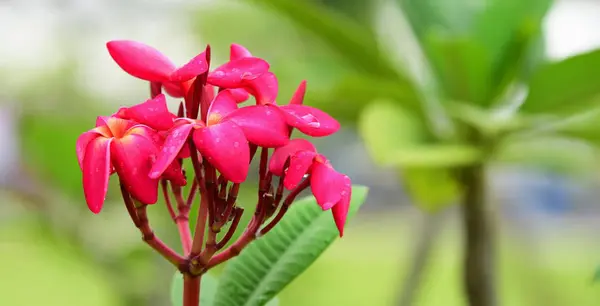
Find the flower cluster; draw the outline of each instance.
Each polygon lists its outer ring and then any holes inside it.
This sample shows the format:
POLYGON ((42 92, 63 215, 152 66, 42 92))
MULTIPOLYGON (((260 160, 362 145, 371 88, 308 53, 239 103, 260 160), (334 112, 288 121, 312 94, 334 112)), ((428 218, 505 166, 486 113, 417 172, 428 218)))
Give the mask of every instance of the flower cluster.
POLYGON ((133 221, 142 232, 146 241, 174 263, 181 264, 181 259, 158 240, 150 230, 145 210, 147 205, 156 203, 161 189, 172 218, 179 226, 184 250, 189 259, 199 259, 205 269, 226 259, 256 237, 269 231, 283 216, 287 208, 301 191, 310 187, 319 205, 325 210, 331 209, 335 222, 342 236, 351 196, 350 179, 333 168, 325 156, 319 154, 311 143, 304 139, 290 139, 293 129, 314 137, 328 136, 339 129, 339 123, 323 111, 303 104, 307 82, 301 83, 287 105, 277 104, 278 83, 267 62, 253 55, 241 45, 231 44, 229 61, 215 69, 210 69, 211 47, 179 67, 154 48, 135 41, 120 40, 107 43, 108 52, 122 70, 135 77, 150 82, 151 98, 144 102, 130 107, 123 107, 110 116, 97 118, 95 127, 81 135, 76 144, 78 159, 83 175, 83 187, 87 205, 92 212, 99 213, 103 206, 108 187, 109 177, 115 172, 119 178, 124 200, 133 221), (232 223, 224 240, 230 239, 243 211, 236 203, 238 189, 248 176, 249 166, 255 155, 260 155, 258 201, 253 218, 240 240, 232 245, 232 249, 213 256, 227 241, 217 242, 209 233, 203 250, 204 225, 217 233, 225 224, 232 223), (193 238, 190 234, 187 217, 196 194, 200 194, 199 225, 193 238), (170 113, 164 93, 174 98, 183 98, 177 113, 170 113), (194 176, 187 178, 182 164, 185 159, 191 159, 194 176), (191 182, 190 194, 184 199, 181 188, 191 182), (172 195, 177 202, 176 210, 171 203, 172 195), (284 189, 290 190, 284 199, 284 189), (252 96, 256 103, 250 103, 252 96))

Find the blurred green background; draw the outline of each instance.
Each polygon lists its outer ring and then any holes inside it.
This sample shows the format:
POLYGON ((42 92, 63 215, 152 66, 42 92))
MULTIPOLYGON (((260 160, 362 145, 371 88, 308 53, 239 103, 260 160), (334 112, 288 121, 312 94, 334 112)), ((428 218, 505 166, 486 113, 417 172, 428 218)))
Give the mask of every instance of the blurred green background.
MULTIPOLYGON (((353 221, 345 235, 280 295, 281 305, 399 305, 403 292, 414 291, 413 305, 466 305, 462 290, 462 230, 457 206, 439 207, 433 210, 416 208, 402 173, 373 163, 356 130, 361 107, 379 99, 392 100, 407 109, 416 109, 417 95, 403 77, 410 70, 413 83, 426 83, 415 42, 427 28, 440 37, 470 35, 474 28, 483 41, 502 36, 502 28, 514 24, 512 7, 483 19, 497 21, 486 27, 473 22, 493 1, 427 0, 428 6, 411 5, 415 1, 323 0, 155 1, 31 0, 0 0, 0 264, 0 305, 167 305, 172 268, 144 245, 129 219, 113 185, 102 214, 91 215, 84 202, 74 140, 93 125, 96 116, 112 113, 118 106, 139 103, 148 96, 147 84, 126 75, 112 62, 103 44, 111 39, 134 39, 153 45, 180 64, 201 51, 208 42, 212 46, 214 63, 227 61, 229 43, 239 43, 269 61, 280 82, 280 102, 286 101, 301 80, 308 80, 307 104, 324 108, 343 123, 344 129, 334 136, 315 141, 320 151, 328 155, 338 170, 348 173, 355 183, 371 187, 367 204, 353 221), (423 246, 431 247, 419 278, 410 278, 411 268, 419 263, 423 246), (395 15, 389 3, 404 9, 405 19, 395 15)), ((529 305, 600 305, 600 287, 591 282, 600 258, 598 188, 598 156, 596 146, 549 137, 520 144, 520 149, 509 150, 490 168, 490 198, 498 231, 498 286, 500 305, 529 305), (527 167, 513 161, 528 160, 527 167)), ((527 53, 529 67, 592 50, 600 46, 600 0, 535 1, 548 3, 533 19, 541 19, 541 34, 527 53)), ((178 238, 161 202, 150 210, 153 226, 166 241, 177 246, 178 238)), ((462 81, 461 75, 436 71, 451 84, 462 81)), ((423 188, 433 197, 446 191, 431 183, 423 188)), ((472 54, 464 59, 477 70, 477 57, 472 54)), ((239 202, 252 201, 252 188, 239 202)))

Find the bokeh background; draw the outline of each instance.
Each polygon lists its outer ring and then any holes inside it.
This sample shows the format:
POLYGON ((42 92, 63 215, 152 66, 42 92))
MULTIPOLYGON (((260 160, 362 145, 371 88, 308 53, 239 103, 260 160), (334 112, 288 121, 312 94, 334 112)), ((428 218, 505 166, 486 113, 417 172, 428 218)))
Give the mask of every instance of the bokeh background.
MULTIPOLYGON (((344 123, 340 133, 316 143, 338 169, 371 189, 367 203, 351 224, 344 238, 336 242, 323 256, 280 295, 281 305, 399 305, 403 293, 413 295, 413 305, 465 305, 462 289, 462 240, 458 209, 451 206, 431 215, 414 206, 403 186, 403 177, 392 170, 374 165, 356 131, 357 103, 370 103, 371 96, 349 96, 344 90, 332 91, 340 79, 362 72, 346 62, 328 42, 259 1, 173 0, 1 0, 0 5, 0 199, 0 306, 51 305, 114 306, 121 305, 167 305, 172 269, 141 242, 113 188, 101 215, 90 214, 84 202, 80 174, 75 155, 75 141, 78 135, 92 126, 96 116, 112 113, 118 106, 139 103, 148 96, 148 85, 125 74, 112 61, 103 45, 110 39, 134 39, 156 47, 177 62, 183 62, 211 43, 215 63, 227 60, 229 43, 239 43, 268 60, 280 80, 280 101, 288 98, 302 79, 308 80, 307 104, 325 108, 344 123)), ((491 169, 491 196, 498 233, 498 282, 501 305, 515 306, 526 305, 600 305, 600 285, 592 284, 595 269, 600 262, 598 187, 599 154, 590 146, 548 142, 534 149, 545 162, 535 166, 495 163, 491 169), (552 165, 555 157, 569 159, 568 168, 552 165)), ((600 0, 558 0, 543 20, 543 57, 552 61, 600 47, 600 0)), ((406 20, 389 20, 379 0, 296 0, 315 4, 372 30, 377 42, 387 41, 389 34, 406 32, 406 20)), ((150 210, 156 231, 176 246, 177 236, 163 206, 150 210)), ((448 0, 440 10, 461 20, 470 12, 451 11, 453 1, 448 0)), ((462 1, 475 11, 484 1, 462 1)), ((399 50, 387 49, 391 57, 402 51, 402 43, 411 44, 400 39, 399 50)), ((347 35, 361 35, 349 28, 347 35)))

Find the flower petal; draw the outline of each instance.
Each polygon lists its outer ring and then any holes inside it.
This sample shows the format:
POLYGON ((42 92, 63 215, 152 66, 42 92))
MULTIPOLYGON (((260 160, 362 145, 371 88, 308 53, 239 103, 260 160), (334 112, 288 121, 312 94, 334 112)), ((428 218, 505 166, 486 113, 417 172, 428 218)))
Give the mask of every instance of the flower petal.
POLYGON ((231 44, 230 49, 230 60, 236 60, 242 58, 248 57, 252 57, 252 54, 244 47, 238 44, 233 43, 235 44, 231 44))
POLYGON ((171 130, 163 143, 162 148, 149 172, 149 177, 155 179, 159 178, 176 159, 182 150, 187 141, 189 134, 193 128, 193 124, 185 124, 171 130))
POLYGON ((218 93, 212 102, 208 110, 207 117, 207 125, 213 125, 219 123, 223 118, 234 111, 238 108, 236 101, 230 91, 231 90, 223 90, 218 93))
POLYGON ((159 94, 154 99, 150 99, 144 102, 125 109, 121 109, 119 112, 122 118, 129 119, 148 126, 157 130, 169 130, 173 125, 173 120, 177 117, 169 112, 164 94, 159 94))
POLYGON ((229 89, 232 95, 237 103, 241 103, 246 101, 249 99, 250 95, 246 90, 242 88, 237 88, 239 89, 229 89))
POLYGON ((163 178, 170 181, 175 185, 180 186, 185 186, 187 183, 186 178, 183 172, 181 163, 177 160, 175 160, 169 165, 162 175, 162 179, 163 178))
POLYGON ((271 157, 269 165, 269 171, 278 176, 282 176, 284 172, 283 168, 287 159, 294 155, 300 151, 304 151, 317 152, 313 144, 307 140, 303 139, 292 139, 284 146, 279 147, 275 149, 271 157))
POLYGON ((202 155, 209 162, 227 179, 235 183, 242 183, 246 178, 248 173, 250 158, 249 146, 247 141, 241 128, 231 121, 224 121, 224 122, 208 127, 195 130, 193 136, 194 142, 202 155))
POLYGON ((306 90, 306 80, 303 80, 298 87, 294 93, 289 103, 291 105, 302 105, 305 96, 306 90))
POLYGON ((185 96, 186 89, 185 91, 181 82, 163 82, 162 85, 166 93, 170 96, 176 98, 181 98, 185 96))
POLYGON ((96 120, 96 127, 106 126, 109 118, 109 116, 98 116, 96 120))
POLYGON ((97 129, 93 129, 89 131, 84 133, 79 136, 76 142, 76 151, 78 159, 78 162, 81 170, 83 170, 83 162, 88 144, 95 139, 103 135, 99 133, 97 129))
POLYGON ((154 48, 139 42, 128 40, 117 40, 111 41, 106 44, 108 50, 111 56, 115 61, 124 71, 133 76, 144 80, 156 82, 162 82, 168 80, 170 75, 177 67, 164 55, 154 48))
POLYGON ((329 209, 339 202, 342 196, 342 192, 346 189, 347 182, 346 181, 346 176, 338 172, 330 165, 324 162, 315 162, 311 174, 311 189, 316 200, 323 210, 329 209))
POLYGON ((92 212, 96 214, 100 212, 103 206, 108 187, 108 183, 111 170, 111 159, 110 148, 113 138, 98 137, 91 141, 87 146, 85 150, 85 155, 82 168, 83 178, 83 187, 84 193, 88 207, 92 212))
POLYGON ((277 147, 285 145, 289 140, 289 130, 283 113, 277 109, 277 106, 271 105, 254 105, 241 108, 229 114, 224 120, 230 120, 234 122, 243 129, 245 135, 249 142, 262 147, 277 147))
POLYGON ((287 123, 291 126, 296 128, 306 135, 317 137, 328 136, 338 131, 340 127, 339 122, 326 113, 314 107, 292 104, 294 105, 285 105, 280 107, 286 115, 287 123))
POLYGON ((299 151, 290 158, 290 163, 289 167, 285 173, 284 182, 284 187, 291 190, 297 186, 302 180, 305 174, 307 174, 313 164, 313 160, 318 155, 314 152, 310 151, 299 151))
POLYGON ((217 68, 213 72, 209 73, 207 82, 215 86, 225 88, 240 88, 244 86, 243 81, 257 78, 262 74, 268 71, 270 67, 266 61, 262 59, 254 57, 246 57, 230 61, 217 68))
POLYGON ((269 103, 273 103, 277 97, 278 91, 278 81, 274 73, 270 72, 266 72, 257 78, 244 80, 244 84, 246 84, 246 88, 256 99, 256 103, 259 105, 263 105, 269 103))
POLYGON ((117 173, 129 192, 131 193, 132 197, 146 204, 152 204, 156 203, 158 196, 158 180, 150 178, 148 175, 150 171, 152 160, 156 158, 156 154, 158 150, 153 141, 137 134, 131 134, 119 139, 115 139, 111 146, 112 161, 117 173))
POLYGON ((341 237, 343 236, 344 228, 346 221, 350 205, 351 195, 352 190, 351 187, 351 182, 349 177, 345 176, 345 181, 347 184, 347 188, 342 191, 342 195, 339 202, 332 207, 332 213, 334 220, 339 232, 341 237))
POLYGON ((199 75, 204 73, 208 71, 209 67, 206 51, 204 51, 192 59, 187 63, 173 72, 170 76, 170 81, 175 82, 180 82, 187 81, 194 78, 199 75))

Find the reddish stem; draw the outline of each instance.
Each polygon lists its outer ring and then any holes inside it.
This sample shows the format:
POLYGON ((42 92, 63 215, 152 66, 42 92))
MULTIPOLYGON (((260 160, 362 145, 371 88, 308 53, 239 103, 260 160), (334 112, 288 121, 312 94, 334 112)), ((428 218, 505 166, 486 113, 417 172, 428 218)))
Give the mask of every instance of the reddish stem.
POLYGON ((176 217, 177 217, 171 201, 170 197, 168 193, 168 184, 167 180, 162 179, 160 183, 161 183, 161 187, 163 195, 167 208, 172 219, 173 220, 175 221, 176 217))
POLYGON ((262 181, 265 177, 267 170, 268 158, 269 150, 270 149, 262 147, 264 148, 261 148, 261 156, 259 170, 259 180, 262 181))
POLYGON ((192 241, 192 237, 189 224, 189 208, 183 198, 182 193, 182 189, 178 186, 172 185, 172 191, 174 195, 177 202, 177 207, 178 213, 175 219, 175 222, 178 228, 179 233, 184 254, 188 254, 191 250, 192 241))
POLYGON ((154 234, 149 222, 146 209, 148 205, 140 203, 136 206, 125 186, 121 182, 121 191, 125 205, 130 213, 132 220, 136 225, 142 234, 142 237, 145 242, 170 262, 177 267, 184 262, 184 258, 168 246, 154 234))
POLYGON ((183 275, 184 279, 183 294, 183 306, 200 306, 200 295, 201 275, 195 276, 187 273, 183 275))
POLYGON ((242 235, 241 237, 226 249, 220 253, 213 256, 209 261, 205 269, 207 270, 228 260, 240 254, 243 249, 251 242, 255 239, 255 230, 249 227, 242 235))
POLYGON ((198 191, 198 181, 195 179, 194 179, 188 195, 187 198, 186 205, 189 207, 191 207, 193 203, 195 196, 198 191))
POLYGON ((221 249, 222 248, 230 241, 238 226, 242 216, 243 212, 243 208, 236 208, 234 212, 234 216, 229 228, 227 232, 223 238, 217 244, 217 249, 221 249))
POLYGON ((282 205, 277 214, 260 232, 261 235, 268 233, 276 224, 280 222, 289 207, 300 193, 310 185, 310 179, 306 178, 295 188, 291 191, 285 199, 282 205))
POLYGON ((201 201, 199 209, 199 213, 197 219, 196 226, 194 232, 194 236, 191 249, 190 256, 191 257, 197 256, 201 252, 204 241, 205 230, 208 217, 208 205, 207 198, 203 193, 201 196, 201 201))

